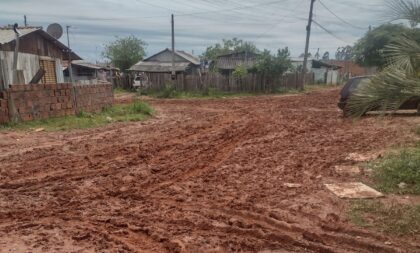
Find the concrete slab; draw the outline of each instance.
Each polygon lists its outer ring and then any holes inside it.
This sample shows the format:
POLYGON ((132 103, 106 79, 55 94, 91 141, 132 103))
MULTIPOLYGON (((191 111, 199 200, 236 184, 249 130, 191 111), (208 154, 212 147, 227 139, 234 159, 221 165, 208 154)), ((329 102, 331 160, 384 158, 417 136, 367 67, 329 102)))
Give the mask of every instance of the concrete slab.
POLYGON ((368 186, 362 183, 358 182, 353 182, 351 183, 343 183, 329 184, 325 184, 326 188, 332 192, 337 196, 340 198, 359 199, 379 198, 384 196, 383 194, 368 186))

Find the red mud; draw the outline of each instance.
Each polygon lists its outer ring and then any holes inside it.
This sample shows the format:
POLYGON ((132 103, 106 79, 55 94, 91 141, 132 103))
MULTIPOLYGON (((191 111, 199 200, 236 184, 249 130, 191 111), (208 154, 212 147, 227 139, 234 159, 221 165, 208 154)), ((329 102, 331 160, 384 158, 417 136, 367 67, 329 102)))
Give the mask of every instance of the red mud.
POLYGON ((346 159, 350 153, 364 154, 384 149, 396 143, 396 136, 409 136, 410 118, 375 119, 369 118, 354 122, 344 119, 336 108, 337 89, 296 96, 271 96, 218 100, 151 100, 152 105, 158 110, 158 116, 146 122, 114 124, 96 129, 54 133, 38 132, 0 132, 0 252, 230 252, 234 251, 251 252, 420 252, 414 238, 395 238, 354 227, 345 219, 346 201, 339 199, 326 190, 324 183, 351 181, 351 177, 337 174, 335 165, 351 165, 355 163, 346 159))

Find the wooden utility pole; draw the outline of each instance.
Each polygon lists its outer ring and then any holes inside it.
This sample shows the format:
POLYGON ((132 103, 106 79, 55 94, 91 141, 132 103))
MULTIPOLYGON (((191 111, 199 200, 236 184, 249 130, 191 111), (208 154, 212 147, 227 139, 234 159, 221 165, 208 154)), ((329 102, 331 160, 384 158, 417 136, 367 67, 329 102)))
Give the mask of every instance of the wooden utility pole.
POLYGON ((175 42, 174 25, 174 16, 172 13, 171 18, 171 22, 172 40, 172 66, 171 79, 174 80, 176 79, 175 62, 175 42))
POLYGON ((67 37, 68 47, 68 67, 70 82, 73 83, 72 67, 71 64, 71 51, 70 47, 69 30, 70 26, 66 26, 67 37))
POLYGON ((302 81, 300 89, 303 90, 306 82, 306 74, 308 59, 309 45, 311 32, 311 28, 313 16, 313 12, 314 4, 316 0, 311 0, 311 1, 308 24, 306 28, 307 32, 305 48, 304 59, 302 73, 302 81))

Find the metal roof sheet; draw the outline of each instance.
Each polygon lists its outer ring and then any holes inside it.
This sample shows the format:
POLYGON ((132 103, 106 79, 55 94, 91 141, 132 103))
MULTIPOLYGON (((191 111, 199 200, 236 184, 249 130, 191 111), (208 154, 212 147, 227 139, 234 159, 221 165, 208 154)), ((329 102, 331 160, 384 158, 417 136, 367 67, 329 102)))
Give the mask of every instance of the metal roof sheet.
MULTIPOLYGON (((148 62, 142 61, 138 63, 132 66, 129 70, 132 71, 155 72, 171 72, 172 70, 172 63, 160 62, 148 62)), ((174 64, 175 68, 175 71, 183 71, 187 70, 190 64, 189 62, 179 62, 181 63, 176 63, 174 64)))
MULTIPOLYGON (((0 28, 0 44, 5 44, 11 42, 15 40, 15 33, 13 29, 8 27, 6 28, 0 28)), ((43 28, 39 27, 30 27, 26 28, 18 28, 19 32, 21 33, 20 37, 24 36, 38 30, 40 30, 43 28)))

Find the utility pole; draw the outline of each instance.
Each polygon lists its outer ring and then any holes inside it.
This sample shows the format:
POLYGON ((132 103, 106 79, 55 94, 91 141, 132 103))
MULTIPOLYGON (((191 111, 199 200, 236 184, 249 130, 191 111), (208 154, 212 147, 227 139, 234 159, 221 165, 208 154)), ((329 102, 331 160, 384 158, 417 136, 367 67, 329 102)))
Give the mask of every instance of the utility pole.
POLYGON ((174 25, 174 16, 172 13, 171 18, 171 22, 172 40, 172 68, 171 79, 174 80, 176 79, 175 62, 175 42, 174 25))
POLYGON ((71 64, 71 51, 70 47, 69 30, 70 26, 66 26, 67 37, 68 47, 68 68, 70 81, 73 85, 72 67, 71 64))
POLYGON ((24 17, 24 26, 27 27, 28 26, 27 23, 27 18, 25 14, 24 17))
POLYGON ((306 82, 306 73, 308 60, 309 42, 310 42, 311 28, 313 17, 313 10, 314 4, 316 0, 311 0, 310 10, 308 24, 306 28, 307 32, 305 49, 303 66, 302 73, 302 83, 300 89, 303 90, 306 82))

